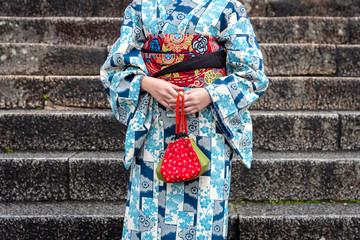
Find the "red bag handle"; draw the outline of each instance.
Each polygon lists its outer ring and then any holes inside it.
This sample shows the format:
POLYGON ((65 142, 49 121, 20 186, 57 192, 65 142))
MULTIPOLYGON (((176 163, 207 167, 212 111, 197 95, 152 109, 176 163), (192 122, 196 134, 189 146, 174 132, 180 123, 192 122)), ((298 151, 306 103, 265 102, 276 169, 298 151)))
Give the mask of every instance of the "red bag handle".
POLYGON ((187 119, 184 113, 184 93, 183 89, 181 89, 178 94, 176 105, 176 125, 175 134, 183 133, 185 129, 185 133, 186 135, 188 134, 187 123, 187 119), (181 101, 181 109, 180 108, 180 99, 181 101), (178 112, 181 110, 181 112, 181 113, 178 112))
POLYGON ((179 126, 180 128, 179 119, 179 107, 180 97, 180 93, 178 93, 176 105, 176 123, 175 130, 175 134, 178 134, 180 131, 179 126))

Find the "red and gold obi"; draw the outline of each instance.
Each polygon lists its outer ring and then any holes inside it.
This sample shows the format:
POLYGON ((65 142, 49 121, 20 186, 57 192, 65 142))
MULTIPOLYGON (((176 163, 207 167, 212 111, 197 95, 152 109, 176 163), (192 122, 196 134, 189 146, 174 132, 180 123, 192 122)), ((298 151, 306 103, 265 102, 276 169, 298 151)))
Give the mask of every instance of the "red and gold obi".
POLYGON ((167 81, 181 87, 203 87, 204 85, 213 83, 218 77, 226 76, 226 70, 225 66, 226 60, 226 54, 224 49, 218 39, 210 36, 194 35, 168 34, 152 34, 147 37, 142 50, 142 56, 145 62, 148 71, 152 77, 156 77, 167 81))

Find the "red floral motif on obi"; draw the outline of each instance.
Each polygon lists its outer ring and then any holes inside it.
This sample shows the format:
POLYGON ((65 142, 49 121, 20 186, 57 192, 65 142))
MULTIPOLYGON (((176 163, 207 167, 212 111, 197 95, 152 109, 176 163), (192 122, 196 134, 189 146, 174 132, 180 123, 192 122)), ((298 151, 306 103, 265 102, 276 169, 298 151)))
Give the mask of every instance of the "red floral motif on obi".
MULTIPOLYGON (((145 62, 147 69, 151 76, 163 69, 167 67, 188 59, 194 56, 200 55, 223 50, 223 48, 219 41, 215 38, 210 36, 173 34, 152 34, 147 37, 143 47, 142 56, 145 62)), ((182 87, 203 87, 204 85, 213 83, 218 77, 226 76, 226 68, 202 68, 192 71, 188 71, 171 73, 157 77, 182 87)))

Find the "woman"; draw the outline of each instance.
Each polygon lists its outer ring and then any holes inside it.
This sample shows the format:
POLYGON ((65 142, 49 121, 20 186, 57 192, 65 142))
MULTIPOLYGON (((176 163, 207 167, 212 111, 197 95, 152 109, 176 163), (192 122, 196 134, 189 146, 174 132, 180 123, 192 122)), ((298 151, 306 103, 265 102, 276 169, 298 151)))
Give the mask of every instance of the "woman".
POLYGON ((115 42, 101 70, 101 79, 106 91, 113 112, 117 120, 128 127, 126 135, 124 164, 126 168, 131 170, 122 239, 187 239, 226 239, 228 226, 227 220, 229 189, 231 174, 231 161, 234 150, 246 167, 250 169, 252 158, 252 125, 248 107, 261 96, 268 86, 268 80, 264 73, 262 56, 254 32, 243 5, 235 0, 135 0, 126 9, 119 39, 115 42), (165 183, 157 178, 155 170, 168 144, 174 138, 175 112, 175 102, 179 89, 184 89, 186 95, 184 101, 190 135, 211 161, 207 172, 195 180, 175 183, 165 183), (190 64, 161 75, 157 77, 156 73, 172 66, 179 66, 181 62, 190 64), (223 55, 224 66, 214 64, 213 59, 221 60, 223 55), (200 61, 189 60, 209 53, 200 61), (211 64, 204 67, 205 62, 211 64))

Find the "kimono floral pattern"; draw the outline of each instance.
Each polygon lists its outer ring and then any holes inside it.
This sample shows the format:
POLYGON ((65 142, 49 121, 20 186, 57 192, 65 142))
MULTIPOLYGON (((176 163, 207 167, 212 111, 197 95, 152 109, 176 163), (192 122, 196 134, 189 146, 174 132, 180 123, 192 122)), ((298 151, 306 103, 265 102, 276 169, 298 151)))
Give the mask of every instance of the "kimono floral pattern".
MULTIPOLYGON (((128 127, 126 135, 124 165, 131 171, 125 213, 122 240, 146 239, 151 240, 212 240, 226 239, 228 227, 228 202, 231 178, 231 160, 236 153, 247 168, 251 168, 252 156, 252 123, 248 109, 268 88, 268 80, 264 73, 263 58, 254 32, 244 7, 239 1, 232 0, 135 0, 126 8, 119 38, 112 46, 107 58, 100 70, 101 77, 113 114, 118 121, 128 127), (215 72, 205 87, 213 102, 202 111, 187 116, 189 135, 210 161, 209 169, 199 178, 187 182, 166 183, 158 179, 155 170, 167 146, 174 137, 175 125, 175 113, 160 104, 146 92, 140 91, 142 77, 150 75, 141 53, 146 38, 152 34, 192 34, 215 37, 220 40, 226 51, 226 76, 221 76, 215 72)), ((200 55, 206 49, 205 40, 201 37, 194 45, 200 55)), ((154 43, 152 48, 160 48, 154 43)), ((185 92, 192 88, 184 87, 185 92)))

